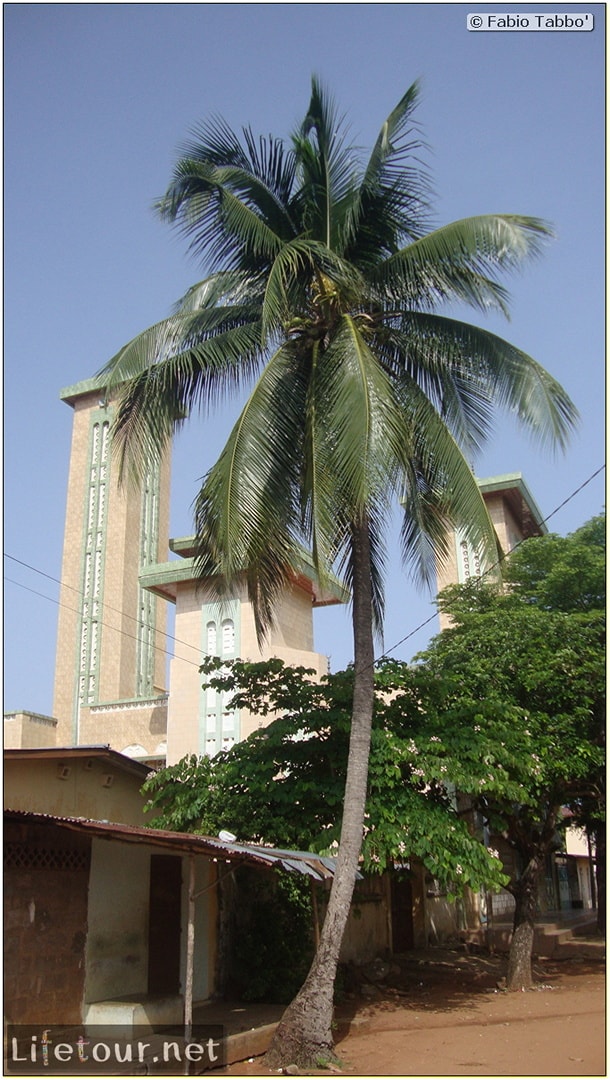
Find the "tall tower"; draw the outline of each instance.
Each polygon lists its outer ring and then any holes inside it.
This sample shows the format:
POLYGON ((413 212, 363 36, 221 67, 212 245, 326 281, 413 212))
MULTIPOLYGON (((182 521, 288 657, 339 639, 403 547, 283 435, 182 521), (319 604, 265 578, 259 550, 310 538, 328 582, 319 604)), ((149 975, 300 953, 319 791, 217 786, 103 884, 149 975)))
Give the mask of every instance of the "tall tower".
MULTIPOLYGON (((477 481, 487 507, 502 553, 507 556, 523 539, 544 535, 547 531, 542 519, 542 515, 521 474, 517 472, 477 481)), ((438 592, 451 584, 463 584, 472 578, 480 577, 488 569, 480 552, 474 549, 467 537, 466 530, 459 529, 454 532, 448 560, 438 580, 438 592)), ((450 616, 440 613, 440 629, 445 629, 451 622, 450 616)))
POLYGON ((170 476, 169 453, 160 466, 152 466, 141 484, 129 483, 119 487, 109 439, 114 408, 100 397, 100 381, 94 378, 63 390, 59 396, 74 410, 64 540, 53 711, 57 722, 57 743, 64 746, 103 743, 141 755, 162 752, 167 724, 166 658, 166 603, 140 585, 140 573, 146 566, 166 560, 168 548, 170 476))

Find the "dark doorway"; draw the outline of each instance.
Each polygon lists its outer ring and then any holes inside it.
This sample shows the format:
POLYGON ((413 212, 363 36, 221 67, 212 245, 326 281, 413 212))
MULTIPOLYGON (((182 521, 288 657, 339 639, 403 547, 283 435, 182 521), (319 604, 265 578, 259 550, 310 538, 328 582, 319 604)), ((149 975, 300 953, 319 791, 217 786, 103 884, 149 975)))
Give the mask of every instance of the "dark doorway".
POLYGON ((180 988, 181 891, 182 877, 182 861, 180 857, 168 855, 152 855, 150 865, 148 989, 149 994, 177 994, 180 988))
POLYGON ((403 874, 393 874, 391 880, 391 914, 392 936, 392 949, 394 953, 400 953, 414 948, 413 911, 413 904, 411 879, 403 874))

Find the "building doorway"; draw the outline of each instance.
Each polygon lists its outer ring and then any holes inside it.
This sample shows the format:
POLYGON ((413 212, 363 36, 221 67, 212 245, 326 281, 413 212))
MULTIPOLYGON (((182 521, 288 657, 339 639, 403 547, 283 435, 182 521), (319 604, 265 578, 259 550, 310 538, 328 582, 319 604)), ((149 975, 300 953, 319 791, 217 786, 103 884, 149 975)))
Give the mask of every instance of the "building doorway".
POLYGON ((148 962, 148 994, 166 995, 179 993, 180 985, 181 905, 182 881, 182 858, 171 855, 151 855, 150 867, 148 962))
POLYGON ((403 873, 399 874, 393 873, 391 877, 391 911, 392 951, 398 954, 414 948, 413 908, 413 899, 411 879, 403 873))

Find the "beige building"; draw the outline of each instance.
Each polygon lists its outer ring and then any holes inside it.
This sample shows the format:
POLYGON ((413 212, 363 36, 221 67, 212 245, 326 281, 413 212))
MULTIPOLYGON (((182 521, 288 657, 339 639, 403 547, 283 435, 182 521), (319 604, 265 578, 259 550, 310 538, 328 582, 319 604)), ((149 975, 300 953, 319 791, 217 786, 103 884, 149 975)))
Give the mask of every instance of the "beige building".
MULTIPOLYGON (((340 586, 323 590, 304 554, 302 568, 279 599, 275 625, 261 648, 257 642, 253 614, 244 583, 223 604, 218 602, 211 584, 196 579, 192 538, 169 540, 170 454, 158 466, 153 464, 142 482, 117 483, 118 466, 111 447, 113 404, 102 397, 99 380, 93 379, 62 390, 60 397, 73 411, 72 440, 69 467, 57 643, 53 717, 24 712, 5 717, 5 745, 9 748, 106 745, 138 760, 174 763, 187 753, 211 755, 248 736, 262 721, 229 708, 222 695, 202 686, 200 666, 205 655, 254 660, 279 657, 288 664, 309 667, 319 676, 327 672, 327 659, 314 650, 312 608, 347 600, 340 586), (174 634, 168 637, 168 604, 175 607, 174 634)), ((479 481, 502 551, 506 554, 523 538, 544 533, 541 515, 520 473, 479 481)), ((462 530, 457 532, 438 588, 482 574, 487 569, 462 530)))
POLYGON ((55 815, 61 817, 85 817, 98 820, 139 825, 145 824, 144 803, 141 787, 149 772, 147 766, 106 747, 86 746, 65 748, 4 749, 4 806, 12 810, 55 815))
POLYGON ((175 604, 175 641, 170 666, 167 732, 167 760, 170 765, 189 753, 213 755, 246 737, 263 722, 245 711, 231 710, 226 699, 213 689, 203 687, 199 666, 203 656, 209 655, 228 660, 238 657, 251 661, 276 657, 291 665, 312 668, 319 677, 328 671, 328 659, 313 650, 313 608, 340 602, 345 598, 340 588, 325 590, 319 586, 312 568, 304 556, 302 571, 281 594, 275 614, 275 623, 263 645, 258 645, 252 607, 248 599, 245 581, 233 593, 230 599, 219 602, 210 583, 195 578, 193 540, 188 538, 170 541, 170 549, 180 558, 144 569, 139 578, 148 591, 175 604))
POLYGON ((63 746, 104 743, 122 751, 131 744, 142 747, 147 754, 161 753, 165 741, 167 702, 166 665, 166 606, 140 585, 140 570, 167 557, 169 521, 170 471, 169 456, 159 467, 152 465, 143 483, 130 482, 119 488, 110 435, 114 407, 100 397, 99 382, 94 379, 63 390, 60 396, 74 411, 68 482, 57 643, 53 714, 57 721, 56 744, 63 746))
POLYGON ((279 599, 275 624, 262 648, 257 643, 253 615, 244 584, 224 604, 217 603, 212 585, 195 579, 192 539, 169 539, 170 467, 169 454, 159 467, 151 467, 143 483, 117 483, 118 465, 111 448, 112 405, 101 398, 99 381, 93 379, 63 390, 60 397, 74 412, 69 470, 57 642, 53 718, 23 711, 5 716, 5 745, 10 748, 87 746, 104 744, 135 759, 172 763, 188 753, 213 754, 247 736, 259 723, 255 718, 229 709, 221 696, 203 686, 199 668, 205 655, 255 660, 278 657, 290 664, 311 668, 320 676, 328 670, 328 660, 313 649, 313 607, 346 601, 341 588, 323 591, 304 555, 302 569, 279 599), (168 637, 168 604, 175 606, 174 635, 168 637))

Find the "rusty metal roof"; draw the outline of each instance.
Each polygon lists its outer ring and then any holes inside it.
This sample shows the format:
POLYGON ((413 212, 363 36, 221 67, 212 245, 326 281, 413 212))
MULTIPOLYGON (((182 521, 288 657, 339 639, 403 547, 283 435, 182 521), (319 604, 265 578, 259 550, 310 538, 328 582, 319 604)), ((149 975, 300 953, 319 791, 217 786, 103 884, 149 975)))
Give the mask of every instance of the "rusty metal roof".
POLYGON ((182 833, 78 817, 65 817, 29 811, 5 809, 5 821, 28 824, 53 825, 94 837, 129 843, 141 843, 169 849, 175 852, 204 856, 219 861, 256 864, 306 875, 318 881, 331 880, 334 874, 336 860, 315 853, 276 849, 262 845, 230 843, 215 838, 188 833, 182 833))

